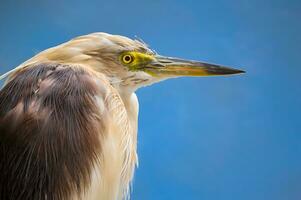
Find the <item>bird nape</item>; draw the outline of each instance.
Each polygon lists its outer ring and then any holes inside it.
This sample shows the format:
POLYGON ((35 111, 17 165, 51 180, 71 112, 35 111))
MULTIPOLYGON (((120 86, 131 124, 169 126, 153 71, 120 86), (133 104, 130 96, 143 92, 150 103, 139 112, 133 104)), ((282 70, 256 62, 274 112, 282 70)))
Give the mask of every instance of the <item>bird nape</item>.
POLYGON ((8 79, 0 92, 0 200, 111 200, 128 199, 130 186, 137 160, 137 143, 138 101, 135 92, 138 88, 170 78, 185 76, 205 76, 238 74, 244 71, 218 65, 169 57, 160 56, 153 51, 143 42, 118 35, 112 35, 105 33, 95 33, 78 37, 60 45, 43 51, 14 69, 0 77, 8 79))

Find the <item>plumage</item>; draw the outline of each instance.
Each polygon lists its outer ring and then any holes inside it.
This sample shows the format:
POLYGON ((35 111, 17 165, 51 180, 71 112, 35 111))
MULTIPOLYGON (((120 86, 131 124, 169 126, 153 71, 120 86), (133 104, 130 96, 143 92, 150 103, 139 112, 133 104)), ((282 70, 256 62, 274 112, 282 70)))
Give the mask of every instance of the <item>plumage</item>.
MULTIPOLYGON (((124 37, 102 33, 96 33, 76 38, 68 42, 40 53, 3 76, 8 78, 0 93, 0 200, 106 200, 125 199, 129 198, 129 190, 135 167, 138 161, 136 152, 137 141, 138 101, 134 92, 139 88, 168 78, 186 75, 204 75, 204 63, 198 64, 190 61, 184 64, 170 58, 162 60, 142 42, 124 37), (200 68, 199 73, 194 68, 191 73, 178 71, 171 74, 169 67, 187 66, 200 68), (131 62, 127 63, 127 59, 122 60, 124 54, 128 55, 131 62)), ((218 67, 228 75, 230 69, 210 64, 207 68, 218 67)), ((233 69, 232 73, 239 73, 233 69)))

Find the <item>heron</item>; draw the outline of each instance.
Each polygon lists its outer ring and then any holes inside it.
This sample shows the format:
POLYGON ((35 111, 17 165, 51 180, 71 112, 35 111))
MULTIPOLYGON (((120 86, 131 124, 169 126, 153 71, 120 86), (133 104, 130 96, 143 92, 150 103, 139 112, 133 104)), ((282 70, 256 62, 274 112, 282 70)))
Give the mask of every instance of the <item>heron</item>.
POLYGON ((0 92, 0 200, 116 200, 129 199, 131 184, 138 161, 137 150, 138 101, 135 91, 140 88, 171 78, 186 76, 210 76, 240 74, 245 71, 224 66, 203 62, 163 56, 159 55, 140 39, 131 39, 127 37, 100 32, 77 37, 64 43, 41 52, 0 77, 6 80, 0 92))

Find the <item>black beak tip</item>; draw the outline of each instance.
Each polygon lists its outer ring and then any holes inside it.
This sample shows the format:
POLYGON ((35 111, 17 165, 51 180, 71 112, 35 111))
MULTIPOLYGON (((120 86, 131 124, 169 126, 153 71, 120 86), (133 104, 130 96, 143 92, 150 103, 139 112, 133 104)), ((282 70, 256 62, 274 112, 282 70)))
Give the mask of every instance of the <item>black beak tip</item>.
POLYGON ((247 72, 243 70, 241 70, 235 69, 233 74, 243 74, 247 72))
POLYGON ((227 72, 226 70, 224 74, 227 75, 235 75, 247 73, 243 70, 235 69, 228 69, 227 72))
POLYGON ((241 70, 228 67, 218 66, 220 67, 212 67, 207 69, 207 71, 209 74, 216 75, 229 75, 240 74, 247 73, 243 70, 241 70))

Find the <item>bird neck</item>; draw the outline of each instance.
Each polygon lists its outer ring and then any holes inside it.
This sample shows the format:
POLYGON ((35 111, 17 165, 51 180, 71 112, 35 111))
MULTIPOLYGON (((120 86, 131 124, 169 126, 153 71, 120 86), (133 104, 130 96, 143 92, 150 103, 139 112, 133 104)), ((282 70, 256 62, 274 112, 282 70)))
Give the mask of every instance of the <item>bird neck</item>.
POLYGON ((149 86, 155 83, 165 80, 167 78, 158 77, 154 77, 144 72, 130 72, 124 76, 115 76, 113 77, 107 76, 110 83, 118 92, 124 101, 128 98, 140 88, 147 86, 149 86))

